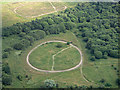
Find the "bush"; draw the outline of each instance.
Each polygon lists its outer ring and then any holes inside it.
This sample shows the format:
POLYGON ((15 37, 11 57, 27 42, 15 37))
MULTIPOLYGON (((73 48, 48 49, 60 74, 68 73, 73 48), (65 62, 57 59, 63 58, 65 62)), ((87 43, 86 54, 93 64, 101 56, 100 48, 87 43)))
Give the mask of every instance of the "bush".
POLYGON ((44 84, 46 88, 51 88, 56 87, 56 84, 54 80, 52 80, 48 79, 44 81, 44 84))
POLYGON ((119 87, 120 85, 120 79, 118 79, 120 78, 116 79, 116 83, 119 87))
POLYGON ((2 69, 6 74, 11 74, 10 69, 11 68, 7 65, 9 64, 5 64, 2 69))
POLYGON ((60 43, 56 45, 57 48, 61 48, 63 45, 60 43))
POLYGON ((67 45, 70 45, 70 42, 67 42, 67 45))
POLYGON ((108 87, 113 86, 109 83, 106 83, 105 86, 108 87))
POLYGON ((7 48, 3 51, 8 52, 10 53, 11 50, 12 52, 12 48, 8 47, 10 48, 7 48))
POLYGON ((92 56, 90 60, 93 61, 95 61, 95 56, 92 56))
POLYGON ((2 58, 5 59, 3 58, 8 58, 8 55, 10 55, 6 52, 2 54, 2 58))
POLYGON ((108 56, 107 55, 103 55, 103 58, 106 59, 107 59, 108 56))
POLYGON ((105 79, 101 79, 100 82, 103 83, 105 82, 105 79))
POLYGON ((22 77, 23 76, 19 75, 16 77, 21 81, 22 81, 22 77))
POLYGON ((116 66, 115 68, 114 66, 114 70, 117 70, 116 66))
POLYGON ((25 47, 20 43, 16 43, 18 44, 15 44, 13 48, 17 50, 21 50, 25 47))
POLYGON ((118 58, 119 54, 118 55, 118 50, 110 50, 109 52, 109 56, 116 58, 118 58))
POLYGON ((12 78, 9 76, 3 76, 2 80, 2 84, 5 85, 11 85, 12 82, 12 78))
POLYGON ((103 56, 101 51, 95 51, 94 54, 96 59, 99 59, 103 57, 101 56, 103 56))

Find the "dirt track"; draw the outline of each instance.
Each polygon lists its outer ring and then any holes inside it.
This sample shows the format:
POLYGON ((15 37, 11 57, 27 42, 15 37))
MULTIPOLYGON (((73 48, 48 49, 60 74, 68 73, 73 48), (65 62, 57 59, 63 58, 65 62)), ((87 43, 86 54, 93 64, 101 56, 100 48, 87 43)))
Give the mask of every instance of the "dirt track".
MULTIPOLYGON (((56 7, 50 2, 49 2, 53 8, 55 10, 53 11, 42 14, 34 16, 23 16, 16 11, 23 6, 25 5, 21 3, 20 2, 21 5, 17 7, 13 10, 15 14, 16 14, 22 17, 29 18, 34 18, 45 15, 50 14, 57 12, 56 7)), ((64 8, 64 11, 67 7, 66 5, 64 8)))
POLYGON ((79 67, 80 67, 81 63, 82 65, 83 60, 82 53, 80 49, 76 46, 72 44, 70 44, 70 45, 78 50, 81 56, 81 58, 79 64, 74 67, 70 68, 71 69, 61 70, 56 70, 58 71, 52 70, 53 71, 46 70, 42 70, 37 68, 33 66, 29 63, 29 56, 32 52, 33 51, 40 46, 44 44, 52 42, 57 42, 66 43, 68 43, 64 41, 52 40, 50 41, 49 41, 42 43, 38 45, 29 52, 26 59, 27 60, 27 64, 32 68, 38 71, 43 72, 48 72, 53 73, 60 72, 64 72, 73 70, 79 67))

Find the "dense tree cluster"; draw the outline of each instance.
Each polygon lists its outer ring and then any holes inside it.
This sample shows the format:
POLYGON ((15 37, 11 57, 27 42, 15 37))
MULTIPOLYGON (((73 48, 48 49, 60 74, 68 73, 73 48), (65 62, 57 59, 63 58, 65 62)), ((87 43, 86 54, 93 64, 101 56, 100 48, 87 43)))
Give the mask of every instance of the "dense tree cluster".
MULTIPOLYGON (((85 43, 86 41, 86 48, 90 50, 91 54, 91 60, 94 61, 96 60, 94 59, 99 59, 103 58, 105 59, 109 56, 116 58, 118 58, 118 35, 120 31, 119 28, 118 24, 118 20, 117 15, 118 17, 118 11, 117 3, 109 3, 111 2, 106 3, 98 2, 93 2, 89 3, 81 3, 77 5, 73 8, 68 8, 64 11, 61 12, 57 15, 52 15, 48 17, 45 17, 41 19, 32 20, 31 22, 22 23, 18 23, 13 25, 9 27, 4 27, 2 36, 4 37, 8 37, 8 38, 13 35, 18 35, 16 36, 20 37, 20 42, 16 42, 16 44, 12 46, 12 48, 18 50, 22 50, 33 44, 34 41, 44 38, 46 35, 53 34, 58 34, 62 32, 64 33, 68 30, 73 31, 78 38, 82 38, 85 43)), ((9 53, 9 48, 7 53, 6 49, 4 55, 3 53, 3 58, 7 58, 9 53)))
POLYGON ((2 84, 5 85, 11 85, 12 81, 11 73, 10 68, 8 64, 9 63, 5 63, 3 64, 2 73, 2 84))

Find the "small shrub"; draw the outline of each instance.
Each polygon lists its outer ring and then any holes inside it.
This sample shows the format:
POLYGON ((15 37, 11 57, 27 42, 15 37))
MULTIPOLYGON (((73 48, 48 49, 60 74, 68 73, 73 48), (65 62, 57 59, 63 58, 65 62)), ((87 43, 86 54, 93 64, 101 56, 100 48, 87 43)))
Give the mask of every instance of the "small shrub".
POLYGON ((60 43, 55 46, 58 48, 60 48, 64 46, 60 43))
POLYGON ((4 58, 8 58, 8 55, 10 55, 6 52, 3 54, 2 55, 3 60, 4 58))
POLYGON ((117 70, 116 66, 115 68, 114 66, 114 70, 117 70))
POLYGON ((21 81, 22 81, 22 77, 23 76, 19 75, 16 77, 21 81))
POLYGON ((70 42, 67 42, 67 45, 70 45, 70 42))
POLYGON ((90 60, 93 61, 95 61, 95 56, 92 56, 90 60))
POLYGON ((111 65, 112 68, 114 65, 111 65))
POLYGON ((101 79, 100 82, 103 83, 105 82, 105 79, 101 79))
POLYGON ((109 83, 106 83, 105 85, 106 87, 110 87, 113 86, 109 83))

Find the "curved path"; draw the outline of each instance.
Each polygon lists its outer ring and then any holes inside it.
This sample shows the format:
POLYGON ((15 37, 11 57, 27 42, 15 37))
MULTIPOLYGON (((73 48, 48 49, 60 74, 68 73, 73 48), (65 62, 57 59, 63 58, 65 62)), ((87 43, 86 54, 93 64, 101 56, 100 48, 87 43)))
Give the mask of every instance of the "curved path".
POLYGON ((49 73, 61 72, 70 71, 75 69, 79 67, 80 67, 81 63, 82 65, 83 60, 82 53, 80 49, 76 46, 72 44, 70 44, 70 45, 78 50, 81 56, 81 58, 79 64, 74 67, 70 68, 71 69, 61 70, 55 70, 57 71, 54 70, 52 71, 39 69, 31 65, 29 61, 29 57, 32 52, 33 51, 38 48, 38 47, 47 43, 54 42, 55 42, 68 43, 66 41, 52 40, 50 41, 49 41, 42 43, 38 45, 29 52, 26 59, 27 60, 27 64, 32 68, 38 71, 43 72, 51 72, 49 73))
MULTIPOLYGON (((49 2, 53 8, 55 10, 53 11, 42 14, 33 16, 24 16, 18 13, 17 10, 25 5, 21 3, 20 2, 21 5, 17 7, 13 10, 14 13, 22 17, 29 18, 34 18, 45 15, 50 14, 57 12, 56 7, 50 2, 49 2)), ((66 5, 63 10, 64 10, 68 7, 66 5)))

